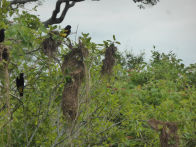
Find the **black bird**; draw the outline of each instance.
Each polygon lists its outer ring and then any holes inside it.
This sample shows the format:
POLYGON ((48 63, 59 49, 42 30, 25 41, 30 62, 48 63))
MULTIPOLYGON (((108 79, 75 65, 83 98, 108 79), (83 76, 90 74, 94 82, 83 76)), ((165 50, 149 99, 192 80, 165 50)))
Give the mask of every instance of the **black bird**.
POLYGON ((5 29, 1 29, 0 32, 0 42, 3 42, 5 37, 4 30, 5 32, 5 29))
POLYGON ((72 26, 68 25, 64 28, 65 29, 60 32, 60 36, 64 37, 65 39, 71 32, 71 27, 72 26))
POLYGON ((23 96, 24 84, 24 76, 23 78, 24 74, 22 73, 20 73, 20 77, 17 77, 16 80, 16 85, 18 90, 21 97, 23 96))
POLYGON ((4 48, 2 55, 2 59, 5 59, 3 60, 8 61, 9 57, 8 51, 7 48, 4 48))

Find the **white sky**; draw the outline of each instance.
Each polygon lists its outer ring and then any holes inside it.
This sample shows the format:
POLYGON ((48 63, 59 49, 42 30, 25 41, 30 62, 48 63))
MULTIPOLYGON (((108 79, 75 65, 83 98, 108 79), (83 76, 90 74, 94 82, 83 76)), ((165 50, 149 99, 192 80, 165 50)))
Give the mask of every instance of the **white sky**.
MULTIPOLYGON (((72 31, 74 32, 79 24, 79 35, 82 32, 89 33, 92 38, 96 43, 100 43, 104 40, 112 39, 112 35, 115 33, 117 40, 121 42, 121 46, 119 46, 120 51, 126 50, 131 51, 136 54, 140 53, 141 51, 145 51, 147 59, 150 57, 150 50, 152 50, 154 44, 158 50, 166 53, 172 50, 176 53, 178 57, 182 59, 185 64, 196 63, 196 18, 195 20, 196 12, 196 0, 162 0, 156 5, 152 7, 140 10, 135 3, 131 0, 102 0, 99 2, 88 0, 84 1, 86 2, 79 2, 73 7, 69 10, 64 21, 60 25, 63 27, 69 24, 72 26, 72 31)), ((47 20, 50 16, 55 7, 55 0, 48 0, 43 3, 43 5, 39 7, 36 14, 40 15, 41 20, 47 20)), ((74 34, 72 37, 75 38, 74 34)))

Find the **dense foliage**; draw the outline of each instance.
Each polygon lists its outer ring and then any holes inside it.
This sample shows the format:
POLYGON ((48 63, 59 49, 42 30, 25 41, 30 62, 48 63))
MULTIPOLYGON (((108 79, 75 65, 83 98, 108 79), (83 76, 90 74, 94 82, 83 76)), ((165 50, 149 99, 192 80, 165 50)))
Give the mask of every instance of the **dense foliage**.
MULTIPOLYGON (((50 57, 44 54, 42 43, 44 39, 48 37, 50 32, 58 27, 51 27, 47 30, 37 17, 26 12, 20 13, 16 11, 9 14, 10 15, 14 14, 13 22, 4 17, 8 15, 9 9, 2 9, 1 12, 0 26, 6 28, 6 35, 5 42, 1 43, 9 49, 9 61, 0 61, 0 146, 96 146, 160 146, 159 133, 149 125, 148 120, 153 119, 159 120, 165 122, 177 122, 179 141, 180 146, 194 147, 196 144, 196 116, 196 64, 185 67, 173 52, 166 54, 153 50, 151 59, 148 63, 144 61, 144 54, 136 56, 130 53, 124 54, 116 51, 116 63, 111 74, 101 75, 102 62, 106 48, 111 44, 118 46, 119 43, 113 35, 113 41, 108 40, 103 42, 103 44, 97 44, 91 41, 89 34, 82 34, 78 41, 74 42, 60 37, 54 34, 53 39, 62 42, 54 56, 50 57), (71 75, 63 73, 61 68, 64 58, 70 51, 70 41, 73 48, 78 47, 81 42, 90 54, 83 60, 87 68, 85 78, 82 82, 78 96, 79 100, 78 119, 71 121, 63 115, 61 106, 63 89, 67 81, 65 80, 71 75), (22 72, 24 73, 25 83, 24 96, 20 97, 15 84, 15 78, 22 72), (8 68, 6 73, 6 65, 8 68), (8 84, 9 88, 6 88, 8 84)), ((169 144, 176 144, 170 140, 169 144)))

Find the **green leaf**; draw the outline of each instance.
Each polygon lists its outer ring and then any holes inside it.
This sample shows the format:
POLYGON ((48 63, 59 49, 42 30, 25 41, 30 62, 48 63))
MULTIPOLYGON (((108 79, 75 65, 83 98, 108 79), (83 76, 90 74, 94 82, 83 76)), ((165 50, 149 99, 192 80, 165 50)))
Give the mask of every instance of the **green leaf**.
POLYGON ((113 37, 114 42, 116 39, 114 34, 113 37))
POLYGON ((115 43, 120 45, 121 43, 117 41, 115 43))

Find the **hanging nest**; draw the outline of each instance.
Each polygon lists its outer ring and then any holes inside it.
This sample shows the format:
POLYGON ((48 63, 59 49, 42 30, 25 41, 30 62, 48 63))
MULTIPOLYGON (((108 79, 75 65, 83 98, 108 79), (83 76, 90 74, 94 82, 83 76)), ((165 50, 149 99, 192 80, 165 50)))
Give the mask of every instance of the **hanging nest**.
POLYGON ((44 40, 42 43, 42 47, 44 54, 51 58, 52 57, 54 57, 56 52, 57 52, 58 47, 61 45, 61 42, 58 38, 57 40, 53 39, 54 34, 55 35, 59 35, 59 33, 55 31, 53 31, 49 33, 49 37, 45 39, 44 40))
POLYGON ((112 69, 115 64, 115 60, 116 54, 115 54, 117 50, 117 49, 113 43, 108 47, 106 48, 105 55, 105 59, 103 59, 103 64, 101 72, 104 76, 104 74, 109 74, 109 76, 112 72, 112 69))
POLYGON ((62 101, 62 107, 64 116, 67 116, 67 113, 71 119, 71 120, 75 120, 77 115, 78 105, 78 95, 80 86, 85 76, 85 69, 84 58, 88 56, 88 51, 80 41, 79 44, 77 48, 73 48, 71 44, 69 47, 71 50, 68 54, 64 56, 64 62, 63 60, 62 70, 64 75, 69 77, 64 87, 62 101))
POLYGON ((6 63, 9 61, 9 52, 7 47, 1 44, 0 45, 0 78, 2 78, 3 80, 4 76, 4 71, 6 63))
POLYGON ((78 104, 78 100, 77 96, 78 98, 79 85, 78 81, 74 81, 76 82, 73 82, 69 84, 65 84, 63 92, 62 101, 62 107, 64 116, 67 116, 67 114, 70 116, 71 120, 75 120, 77 113, 78 104))
POLYGON ((176 123, 172 122, 164 122, 157 120, 153 119, 149 119, 151 120, 148 120, 148 124, 155 130, 159 132, 160 132, 160 141, 161 147, 179 147, 179 137, 177 133, 178 128, 176 123), (169 141, 175 142, 171 144, 170 143, 169 145, 169 141))

